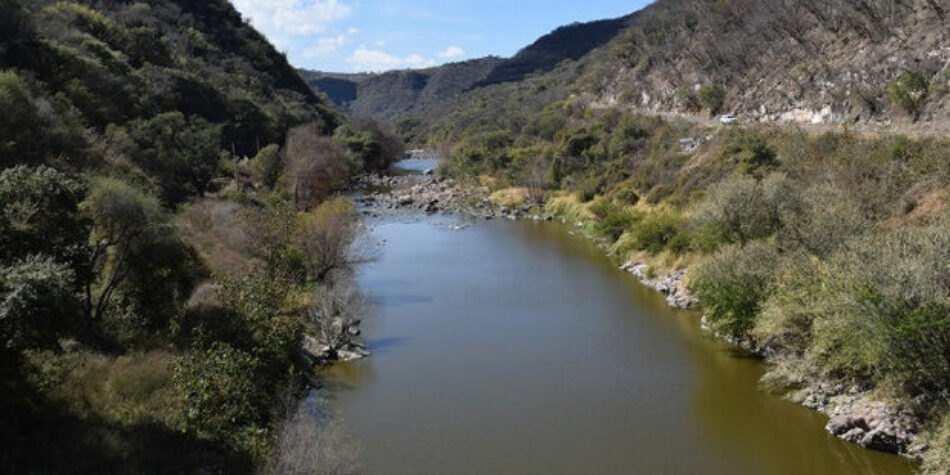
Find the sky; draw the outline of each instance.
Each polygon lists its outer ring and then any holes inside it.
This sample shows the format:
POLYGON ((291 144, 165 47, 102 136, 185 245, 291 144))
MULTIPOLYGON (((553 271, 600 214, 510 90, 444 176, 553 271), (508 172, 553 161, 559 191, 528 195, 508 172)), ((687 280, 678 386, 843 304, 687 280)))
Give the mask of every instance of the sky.
POLYGON ((376 72, 397 69, 420 68, 492 55, 509 57, 541 36, 560 26, 575 22, 619 17, 643 8, 647 0, 412 0, 231 0, 239 11, 281 51, 285 52, 294 66, 330 72, 376 72))

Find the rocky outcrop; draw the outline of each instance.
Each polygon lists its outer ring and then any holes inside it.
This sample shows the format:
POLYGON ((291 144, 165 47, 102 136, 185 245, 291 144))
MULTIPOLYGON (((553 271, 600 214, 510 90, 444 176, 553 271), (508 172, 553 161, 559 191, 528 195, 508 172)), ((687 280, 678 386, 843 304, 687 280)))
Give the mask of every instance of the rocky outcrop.
POLYGON ((687 288, 684 278, 686 273, 685 269, 677 270, 670 274, 659 278, 651 278, 649 270, 650 266, 640 261, 622 265, 621 269, 632 274, 637 277, 640 282, 662 293, 667 296, 666 301, 671 307, 683 309, 692 308, 698 304, 698 300, 687 288))

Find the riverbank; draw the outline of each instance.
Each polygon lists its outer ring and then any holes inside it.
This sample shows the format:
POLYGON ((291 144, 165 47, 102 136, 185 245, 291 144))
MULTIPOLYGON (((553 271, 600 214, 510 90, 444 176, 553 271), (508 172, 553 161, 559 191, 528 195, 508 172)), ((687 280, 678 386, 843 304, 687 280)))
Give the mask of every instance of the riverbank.
MULTIPOLYGON (((899 404, 880 400, 868 385, 831 382, 811 375, 807 377, 795 376, 785 370, 774 348, 763 347, 730 338, 724 338, 763 359, 770 366, 769 383, 783 391, 786 399, 826 414, 830 419, 825 427, 828 432, 842 439, 872 449, 917 458, 922 457, 928 447, 916 441, 923 427, 919 417, 899 404), (784 384, 773 385, 780 378, 784 384)), ((503 194, 492 195, 488 187, 471 186, 430 174, 397 176, 363 176, 354 181, 351 189, 367 190, 367 194, 356 199, 366 215, 378 217, 393 214, 423 212, 429 214, 444 213, 459 213, 480 219, 504 219, 557 220, 572 227, 575 232, 595 241, 604 252, 610 253, 610 243, 588 232, 592 223, 555 206, 542 206, 513 203, 503 194)), ((665 272, 657 272, 658 266, 646 259, 635 259, 618 266, 624 271, 633 275, 643 284, 665 295, 668 306, 680 309, 693 308, 700 302, 687 285, 690 266, 675 267, 665 272)))

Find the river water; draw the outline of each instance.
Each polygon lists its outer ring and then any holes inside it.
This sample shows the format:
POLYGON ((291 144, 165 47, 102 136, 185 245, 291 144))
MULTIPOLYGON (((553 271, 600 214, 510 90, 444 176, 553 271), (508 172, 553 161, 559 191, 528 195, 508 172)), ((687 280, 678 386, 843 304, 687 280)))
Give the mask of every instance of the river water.
POLYGON ((362 268, 358 279, 371 304, 363 335, 374 356, 356 363, 337 365, 328 372, 328 402, 362 446, 362 458, 368 473, 417 473, 726 474, 908 474, 913 468, 906 460, 845 443, 824 432, 824 416, 756 389, 765 367, 702 334, 697 313, 668 309, 662 297, 619 270, 590 243, 555 223, 480 221, 463 230, 450 230, 451 218, 435 216, 375 221, 374 238, 384 243, 379 260, 362 268))

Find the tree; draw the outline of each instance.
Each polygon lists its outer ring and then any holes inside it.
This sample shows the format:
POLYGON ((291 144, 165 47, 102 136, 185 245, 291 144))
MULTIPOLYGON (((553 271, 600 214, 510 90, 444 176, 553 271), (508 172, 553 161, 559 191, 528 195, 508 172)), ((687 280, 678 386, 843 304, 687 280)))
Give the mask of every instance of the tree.
POLYGON ((299 209, 310 209, 331 193, 335 186, 350 174, 350 160, 347 151, 336 141, 322 135, 319 124, 307 124, 289 130, 284 150, 285 169, 289 177, 294 203, 299 209))
POLYGON ((153 245, 164 240, 172 231, 167 218, 156 199, 118 180, 105 178, 97 180, 88 196, 81 206, 84 214, 94 224, 89 239, 91 250, 89 266, 90 275, 85 284, 85 312, 90 323, 100 322, 119 287, 132 273, 139 260, 153 245))
POLYGON ((336 132, 336 137, 341 140, 349 151, 355 156, 363 170, 372 172, 388 170, 391 165, 402 158, 405 152, 405 144, 396 131, 391 125, 372 119, 355 119, 350 124, 340 127, 336 132))
POLYGON ((37 139, 37 133, 44 125, 37 105, 25 84, 14 71, 1 71, 0 76, 0 111, 4 111, 0 116, 0 166, 11 166, 15 164, 14 160, 30 163, 39 163, 44 157, 43 141, 37 139))
POLYGON ((283 165, 280 156, 279 145, 272 144, 260 150, 251 162, 250 169, 255 180, 267 189, 273 189, 276 185, 282 171, 283 165))
POLYGON ((198 117, 186 117, 180 112, 175 111, 158 115, 148 120, 136 122, 132 132, 140 151, 134 155, 146 169, 156 175, 161 186, 164 201, 171 204, 181 203, 190 196, 201 195, 208 190, 210 182, 217 171, 218 163, 221 156, 221 127, 210 123, 198 117))
POLYGON ((780 174, 774 174, 761 181, 749 177, 743 176, 714 185, 693 216, 693 221, 702 235, 701 240, 711 241, 712 247, 718 242, 743 243, 770 235, 780 228, 782 216, 798 211, 798 200, 793 186, 785 176, 780 174))
POLYGON ((324 203, 303 217, 296 239, 297 245, 303 252, 304 262, 308 277, 311 281, 321 282, 333 277, 333 273, 348 270, 360 263, 366 262, 373 257, 369 247, 364 238, 365 229, 360 222, 359 216, 351 203, 342 197, 338 199, 324 203))
POLYGON ((760 243, 753 243, 746 247, 732 246, 726 248, 698 266, 691 278, 691 288, 699 298, 712 329, 736 338, 745 338, 755 325, 761 306, 767 297, 774 278, 774 270, 778 257, 776 251, 767 245, 760 243))
POLYGON ((18 166, 0 172, 0 264, 8 264, 34 254, 40 253, 54 257, 60 262, 67 264, 75 271, 79 271, 87 257, 87 239, 91 223, 79 211, 79 204, 83 199, 86 189, 84 185, 53 169, 43 166, 36 168, 18 166))
POLYGON ((927 81, 921 74, 910 71, 905 71, 895 80, 889 83, 887 87, 888 94, 893 102, 909 114, 916 120, 919 116, 921 107, 926 97, 928 90, 928 85, 927 81))
POLYGON ((726 93, 726 89, 722 86, 718 84, 713 84, 711 85, 705 85, 700 88, 697 95, 698 99, 702 106, 709 110, 710 114, 715 114, 719 112, 723 106, 726 93))
POLYGON ((48 348, 53 347, 60 336, 66 334, 75 326, 78 303, 75 292, 75 275, 67 265, 56 262, 52 257, 34 255, 0 269, 0 352, 5 354, 16 353, 25 349, 48 348))

